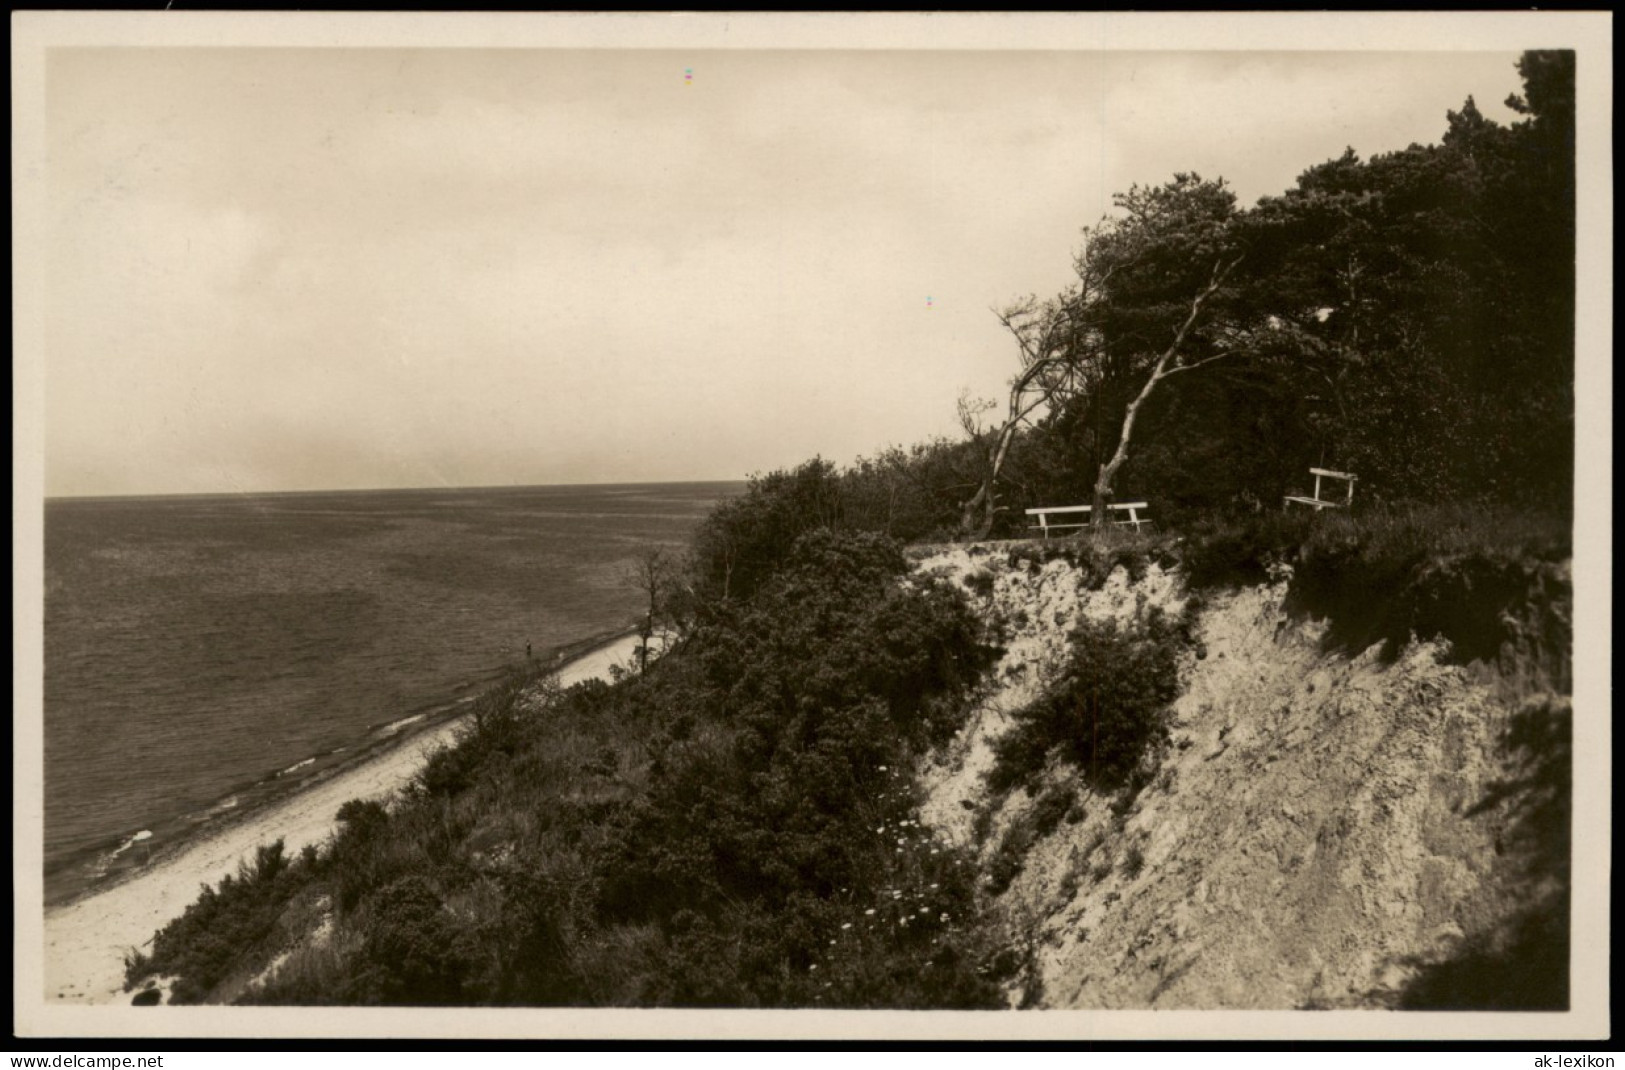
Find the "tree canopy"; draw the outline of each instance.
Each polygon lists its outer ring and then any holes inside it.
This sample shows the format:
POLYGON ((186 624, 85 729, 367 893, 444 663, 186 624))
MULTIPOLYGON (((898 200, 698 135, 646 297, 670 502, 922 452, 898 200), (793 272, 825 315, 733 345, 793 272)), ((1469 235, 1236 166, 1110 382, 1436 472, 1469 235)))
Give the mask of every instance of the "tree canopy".
POLYGON ((1519 63, 1526 90, 1507 104, 1526 118, 1505 127, 1484 117, 1471 98, 1446 116, 1441 141, 1362 159, 1354 150, 1305 170, 1292 188, 1244 210, 1223 181, 1181 172, 1163 185, 1132 188, 1114 199, 1115 214, 1085 232, 1071 288, 1047 302, 1030 298, 1002 317, 1020 342, 1021 369, 1012 389, 1025 390, 1039 356, 1066 367, 1065 379, 1051 379, 1042 417, 1004 450, 1016 457, 1002 474, 1036 503, 1151 494, 1174 510, 1210 510, 1272 501, 1315 464, 1357 471, 1367 492, 1382 500, 1474 500, 1564 510, 1569 506, 1573 457, 1574 147, 1574 56, 1568 52, 1528 52, 1519 63), (1203 374, 1163 380, 1211 364, 1203 374))

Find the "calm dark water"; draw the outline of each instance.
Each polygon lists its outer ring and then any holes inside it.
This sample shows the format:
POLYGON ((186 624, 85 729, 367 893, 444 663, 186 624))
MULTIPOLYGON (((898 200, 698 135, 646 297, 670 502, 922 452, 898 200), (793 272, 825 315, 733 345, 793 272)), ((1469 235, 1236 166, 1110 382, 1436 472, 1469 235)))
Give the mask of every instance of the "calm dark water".
POLYGON ((715 502, 742 490, 742 483, 698 483, 48 501, 45 510, 45 849, 48 897, 62 899, 129 862, 128 843, 136 831, 152 831, 142 850, 192 834, 213 821, 297 784, 396 731, 403 721, 465 699, 533 645, 537 654, 630 625, 639 611, 640 594, 625 577, 628 566, 648 546, 680 547, 715 502))

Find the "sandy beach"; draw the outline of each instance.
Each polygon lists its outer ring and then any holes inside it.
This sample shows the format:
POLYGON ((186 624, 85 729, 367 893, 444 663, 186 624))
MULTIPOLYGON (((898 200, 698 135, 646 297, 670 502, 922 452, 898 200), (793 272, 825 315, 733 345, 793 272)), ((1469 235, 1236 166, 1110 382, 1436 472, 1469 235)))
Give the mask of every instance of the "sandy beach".
MULTIPOLYGON (((46 1001, 97 1004, 123 1004, 131 998, 123 989, 123 956, 127 949, 147 944, 158 929, 180 915, 196 897, 202 884, 212 885, 237 869, 261 845, 282 838, 287 854, 297 854, 305 845, 322 843, 332 832, 338 807, 350 799, 374 799, 389 795, 405 784, 432 751, 450 741, 461 719, 422 732, 377 758, 340 773, 200 842, 109 889, 46 912, 43 930, 44 981, 46 1001)), ((607 678, 611 665, 628 663, 638 639, 629 635, 584 654, 561 668, 560 679, 565 686, 594 678, 607 678)))

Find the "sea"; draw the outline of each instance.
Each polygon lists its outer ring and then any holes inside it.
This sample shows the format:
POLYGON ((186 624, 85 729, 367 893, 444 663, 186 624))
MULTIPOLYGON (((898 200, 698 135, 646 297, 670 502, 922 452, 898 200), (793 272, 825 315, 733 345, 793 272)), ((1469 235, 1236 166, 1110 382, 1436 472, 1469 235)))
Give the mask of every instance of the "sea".
POLYGON ((44 516, 44 854, 47 903, 75 898, 189 841, 450 715, 527 656, 550 660, 590 648, 635 626, 645 599, 631 576, 636 560, 653 547, 683 551, 696 525, 718 502, 744 490, 741 482, 47 499, 44 516))

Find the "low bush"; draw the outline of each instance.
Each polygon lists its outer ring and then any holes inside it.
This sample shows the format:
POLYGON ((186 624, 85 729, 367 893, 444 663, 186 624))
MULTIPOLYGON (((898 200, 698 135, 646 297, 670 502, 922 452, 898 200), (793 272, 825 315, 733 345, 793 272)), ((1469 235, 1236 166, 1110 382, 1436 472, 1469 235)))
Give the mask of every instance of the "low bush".
POLYGON ((236 876, 226 875, 216 887, 204 886, 198 900, 156 934, 150 956, 132 956, 126 963, 126 991, 150 977, 168 975, 176 977, 170 1001, 177 1004, 202 1002, 251 953, 272 935, 290 899, 314 877, 303 861, 290 862, 284 855, 282 840, 258 848, 253 863, 244 863, 236 876))
POLYGON ((1166 709, 1178 693, 1178 657, 1187 636, 1184 622, 1172 620, 1154 607, 1143 620, 1121 630, 1111 623, 1086 621, 1073 632, 1069 656, 1059 675, 1040 698, 1015 714, 1013 727, 995 743, 995 762, 987 777, 991 788, 1001 792, 1032 780, 1054 754, 1077 770, 1086 783, 1102 792, 1114 791, 1129 785, 1142 761, 1168 739, 1166 709))
POLYGON ((1029 813, 1011 823, 987 867, 986 890, 993 895, 999 895, 1006 891, 1024 867, 1026 857, 1038 835, 1034 821, 1029 813))
POLYGON ((1199 522, 1185 532, 1179 555, 1188 588, 1195 590, 1260 583, 1290 575, 1288 609, 1328 621, 1327 646, 1355 653, 1381 642, 1384 655, 1391 658, 1413 637, 1447 639, 1452 657, 1460 661, 1514 657, 1520 664, 1503 669, 1538 673, 1547 687, 1567 690, 1572 633, 1564 607, 1570 603, 1567 574, 1558 564, 1571 555, 1570 527, 1562 518, 1473 505, 1447 504, 1403 507, 1370 506, 1350 512, 1297 510, 1199 522))
POLYGON ((1316 518, 1305 509, 1289 513, 1271 511, 1243 519, 1224 517, 1198 520, 1185 530, 1179 556, 1187 585, 1195 590, 1269 582, 1272 566, 1294 561, 1316 518))
POLYGON ((984 598, 990 597, 994 589, 995 578, 991 572, 985 569, 979 569, 966 575, 963 581, 964 585, 974 593, 984 598))
POLYGON ((1075 800, 1075 789, 1068 785, 1051 785, 1042 792, 1035 801, 1032 810, 1032 817, 1036 831, 1039 836, 1046 836, 1053 832, 1072 808, 1075 800))
POLYGON ((358 988, 359 1002, 412 1005, 445 1005, 462 1001, 463 983, 472 963, 461 945, 461 933, 445 910, 443 900, 423 875, 413 874, 387 885, 372 896, 365 925, 358 988))
POLYGON ((1553 522, 1480 508, 1455 506, 1426 509, 1381 510, 1362 516, 1325 516, 1310 530, 1299 549, 1288 604, 1292 609, 1329 620, 1328 645, 1355 652, 1382 642, 1384 656, 1393 657, 1412 637, 1447 639, 1452 657, 1460 661, 1495 660, 1508 643, 1547 676, 1549 685, 1567 690, 1572 633, 1564 607, 1570 603, 1567 575, 1556 565, 1570 554, 1569 530, 1553 522))
POLYGON ((1122 867, 1123 874, 1129 880, 1137 879, 1143 871, 1145 860, 1142 846, 1138 843, 1134 843, 1129 846, 1125 854, 1122 867))

